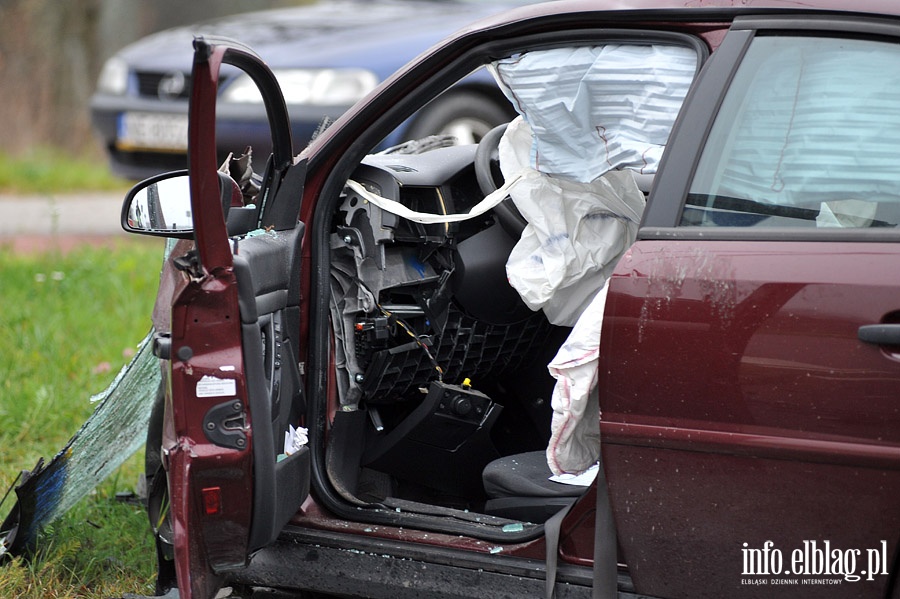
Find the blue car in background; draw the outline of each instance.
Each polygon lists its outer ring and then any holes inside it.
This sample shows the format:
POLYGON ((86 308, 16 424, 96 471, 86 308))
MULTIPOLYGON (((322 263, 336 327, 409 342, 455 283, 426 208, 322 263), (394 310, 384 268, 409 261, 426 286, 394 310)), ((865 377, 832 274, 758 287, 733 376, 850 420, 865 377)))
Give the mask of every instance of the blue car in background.
MULTIPOLYGON (((274 71, 283 89, 292 123, 292 133, 296 150, 397 69, 446 35, 480 18, 526 2, 513 0, 502 2, 468 2, 457 0, 332 0, 296 8, 247 13, 149 35, 123 49, 105 63, 91 102, 92 122, 108 151, 113 172, 134 180, 186 166, 187 145, 188 99, 190 93, 191 41, 194 35, 235 37, 252 46, 274 71)), ((462 143, 473 143, 497 124, 509 121, 514 112, 487 72, 481 71, 467 78, 428 105, 384 140, 383 147, 433 134, 452 134, 462 143)), ((266 156, 271 148, 269 128, 261 98, 247 76, 231 69, 220 86, 217 108, 217 137, 220 157, 242 152, 249 140, 256 156, 266 156)))

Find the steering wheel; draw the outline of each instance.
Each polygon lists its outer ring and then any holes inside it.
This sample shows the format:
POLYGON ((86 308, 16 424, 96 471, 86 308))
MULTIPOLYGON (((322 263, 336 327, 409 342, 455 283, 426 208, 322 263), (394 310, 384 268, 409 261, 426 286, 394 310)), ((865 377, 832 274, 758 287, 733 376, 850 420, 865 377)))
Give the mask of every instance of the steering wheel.
MULTIPOLYGON (((481 192, 486 196, 495 191, 502 185, 502 176, 499 169, 499 154, 498 149, 501 138, 509 123, 505 123, 493 128, 482 138, 477 147, 474 159, 474 167, 476 176, 481 192)), ((508 196, 504 201, 493 208, 493 212, 502 228, 517 241, 528 223, 508 196)))

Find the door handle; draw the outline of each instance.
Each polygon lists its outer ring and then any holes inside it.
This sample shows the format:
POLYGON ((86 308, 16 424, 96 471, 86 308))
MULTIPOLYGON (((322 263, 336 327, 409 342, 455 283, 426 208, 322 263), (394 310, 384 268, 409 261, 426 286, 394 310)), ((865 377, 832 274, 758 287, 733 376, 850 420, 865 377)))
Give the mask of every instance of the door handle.
POLYGON ((864 342, 877 345, 885 345, 900 346, 900 324, 874 324, 860 326, 858 330, 858 338, 864 342))

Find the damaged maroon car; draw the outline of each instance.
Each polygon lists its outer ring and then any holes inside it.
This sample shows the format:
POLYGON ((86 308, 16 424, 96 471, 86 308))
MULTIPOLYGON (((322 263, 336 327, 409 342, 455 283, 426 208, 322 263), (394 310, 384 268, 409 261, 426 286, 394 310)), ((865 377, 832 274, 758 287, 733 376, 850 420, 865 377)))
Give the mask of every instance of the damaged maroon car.
POLYGON ((285 105, 273 75, 250 49, 227 39, 195 39, 189 138, 190 170, 142 182, 126 199, 122 224, 130 231, 178 238, 161 281, 154 346, 165 372, 147 436, 148 507, 158 543, 160 593, 177 585, 181 597, 213 597, 222 585, 380 597, 723 597, 890 597, 896 595, 900 515, 900 9, 894 3, 655 1, 632 7, 611 1, 553 3, 522 8, 459 32, 394 75, 295 157, 285 105), (521 116, 470 146, 431 137, 370 155, 393 129, 454 82, 487 67, 521 116), (240 68, 259 86, 271 124, 273 155, 216 163, 215 102, 219 70, 224 63, 240 68))

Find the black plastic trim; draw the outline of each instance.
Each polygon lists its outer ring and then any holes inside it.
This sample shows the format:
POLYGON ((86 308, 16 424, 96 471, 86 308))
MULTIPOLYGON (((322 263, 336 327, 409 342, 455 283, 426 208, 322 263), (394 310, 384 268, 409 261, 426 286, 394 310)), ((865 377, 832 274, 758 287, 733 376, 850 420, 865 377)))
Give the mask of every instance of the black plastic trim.
POLYGON ((746 16, 734 18, 732 30, 744 30, 763 31, 776 30, 794 33, 798 31, 819 31, 825 33, 831 33, 835 32, 893 37, 900 37, 900 27, 896 19, 880 18, 876 16, 864 16, 850 15, 838 17, 831 15, 807 15, 800 16, 746 16))
POLYGON ((691 89, 670 135, 671 142, 666 149, 658 169, 638 233, 638 238, 642 238, 642 228, 675 226, 681 214, 687 190, 693 178, 697 162, 697 155, 703 147, 715 116, 718 112, 735 71, 752 38, 752 32, 731 31, 704 67, 691 89), (680 194, 680 201, 672 200, 680 194))
POLYGON ((254 477, 252 518, 249 544, 252 551, 270 543, 294 514, 309 492, 311 451, 306 447, 281 461, 277 459, 281 446, 273 427, 283 424, 280 411, 281 375, 295 377, 296 363, 293 359, 275 364, 277 348, 282 343, 283 325, 278 321, 291 303, 290 290, 294 262, 305 228, 299 224, 292 230, 243 239, 238 243, 233 262, 238 291, 245 379, 252 426, 252 444, 254 477))
POLYGON ((299 163, 289 166, 278 186, 273 200, 265 204, 260 220, 263 227, 271 227, 278 231, 289 230, 297 225, 300 206, 306 175, 306 160, 299 163))
MULTIPOLYGON (((383 599, 430 597, 454 598, 489 597, 513 599, 544 596, 545 573, 543 560, 464 550, 326 531, 305 529, 289 526, 274 544, 257 553, 246 570, 235 573, 230 581, 249 585, 262 584, 292 589, 301 589, 383 599), (297 568, 298 559, 302 559, 303 567, 297 568)), ((557 575, 558 597, 591 597, 592 571, 591 567, 560 564, 557 575)), ((622 599, 642 599, 647 596, 636 594, 631 579, 624 570, 618 572, 618 596, 622 599)))
POLYGON ((877 345, 881 345, 900 346, 900 324, 872 324, 859 327, 858 332, 858 338, 864 342, 877 345))
POLYGON ((272 137, 273 151, 276 169, 281 171, 291 163, 293 152, 290 121, 280 85, 272 72, 259 55, 243 43, 225 37, 208 36, 195 39, 195 47, 205 44, 226 47, 222 62, 240 68, 257 84, 262 96, 272 137))

